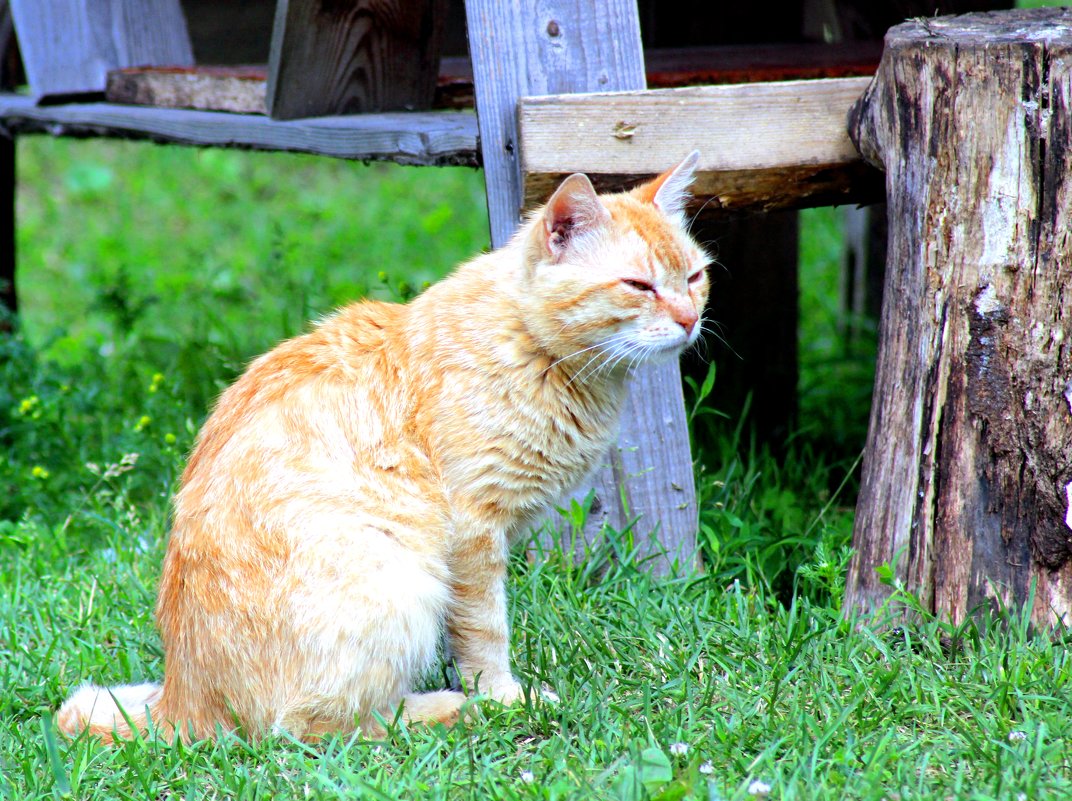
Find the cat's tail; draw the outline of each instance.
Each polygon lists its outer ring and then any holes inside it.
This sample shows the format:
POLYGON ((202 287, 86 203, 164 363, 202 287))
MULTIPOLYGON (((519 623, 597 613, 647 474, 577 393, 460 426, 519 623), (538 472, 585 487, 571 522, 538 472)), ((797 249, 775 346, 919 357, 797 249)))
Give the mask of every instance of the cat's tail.
POLYGON ((99 736, 104 743, 111 744, 117 740, 130 739, 135 731, 143 733, 148 729, 150 719, 159 721, 162 692, 161 685, 150 683, 103 688, 87 683, 81 686, 65 701, 56 714, 55 721, 58 728, 67 735, 74 736, 86 730, 92 735, 99 736))

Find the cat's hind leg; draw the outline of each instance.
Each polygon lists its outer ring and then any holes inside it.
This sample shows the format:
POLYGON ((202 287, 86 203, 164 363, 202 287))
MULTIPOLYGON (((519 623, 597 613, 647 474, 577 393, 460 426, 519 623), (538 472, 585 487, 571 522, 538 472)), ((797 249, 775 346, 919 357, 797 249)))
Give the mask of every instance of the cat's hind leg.
POLYGON ((325 525, 327 518, 320 516, 318 530, 298 543, 289 574, 277 588, 280 620, 287 632, 283 639, 290 644, 277 686, 287 697, 280 698, 274 725, 300 737, 315 737, 330 731, 352 730, 356 723, 368 737, 383 732, 378 719, 393 720, 401 704, 403 720, 454 723, 465 697, 457 692, 413 694, 413 687, 436 663, 449 593, 444 562, 436 552, 413 547, 399 528, 381 520, 377 526, 351 517, 347 526, 325 525))
MULTIPOLYGON (((413 723, 433 725, 439 723, 450 727, 459 721, 463 705, 468 697, 462 692, 444 690, 421 693, 410 693, 404 697, 400 708, 402 721, 408 724, 413 723)), ((367 737, 375 739, 382 737, 387 733, 380 720, 390 723, 398 716, 399 709, 397 708, 371 716, 360 724, 362 731, 367 737)))
POLYGON ((402 718, 407 722, 436 723, 442 723, 449 726, 457 722, 461 714, 462 706, 467 699, 464 693, 444 690, 431 692, 409 694, 403 699, 402 718))

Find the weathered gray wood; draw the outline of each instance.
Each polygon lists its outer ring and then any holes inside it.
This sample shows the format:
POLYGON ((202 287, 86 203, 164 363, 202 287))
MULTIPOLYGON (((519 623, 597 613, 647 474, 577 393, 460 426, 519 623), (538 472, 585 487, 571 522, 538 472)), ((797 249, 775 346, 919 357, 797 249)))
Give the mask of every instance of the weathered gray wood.
MULTIPOLYGON (((502 245, 518 226, 522 205, 522 186, 518 160, 517 101, 524 96, 560 93, 643 89, 645 77, 636 4, 631 0, 568 0, 551 6, 531 0, 503 3, 493 0, 465 0, 493 245, 502 245)), ((618 445, 596 481, 596 507, 587 536, 594 540, 604 521, 619 529, 639 516, 634 532, 639 542, 655 529, 671 558, 688 564, 694 557, 697 514, 692 467, 678 365, 674 364, 644 369, 635 378, 618 445)), ((667 169, 689 151, 687 147, 659 169, 667 169)), ((661 559, 653 562, 653 570, 666 571, 669 563, 661 559)))
POLYGON ((1072 622, 1072 238, 1072 10, 1042 9, 913 21, 890 30, 880 71, 854 115, 851 131, 866 158, 885 167, 889 201, 889 246, 876 382, 846 599, 847 608, 873 608, 889 591, 878 583, 875 567, 896 563, 896 576, 935 613, 958 623, 979 605, 1017 607, 1029 602, 1034 623, 1072 622))
POLYGON ((430 109, 435 92, 446 0, 278 0, 270 53, 267 101, 269 114, 277 120, 326 115, 430 109))
POLYGON ((294 151, 351 159, 392 161, 412 165, 478 165, 477 128, 474 115, 469 112, 424 112, 330 117, 293 121, 274 121, 265 117, 193 110, 165 109, 102 103, 37 106, 31 98, 13 95, 0 95, 0 122, 12 133, 34 132, 73 136, 106 136, 147 139, 184 144, 294 151))
POLYGON ((178 0, 11 0, 17 37, 31 90, 36 97, 101 92, 105 89, 107 70, 119 67, 153 65, 188 65, 194 62, 185 22, 178 0))
POLYGON ((261 67, 171 67, 129 68, 108 71, 105 98, 110 102, 152 106, 167 108, 185 108, 243 113, 266 114, 266 70, 261 67))
POLYGON ((521 165, 526 206, 544 201, 564 175, 585 171, 599 187, 612 188, 637 177, 656 175, 692 147, 700 150, 701 160, 693 187, 697 207, 710 211, 762 211, 849 202, 871 202, 882 198, 882 175, 862 161, 848 136, 844 122, 850 108, 868 86, 870 78, 835 79, 523 98, 518 110, 521 165))
POLYGON ((607 3, 573 0, 552 8, 542 8, 530 0, 514 3, 500 3, 493 0, 465 0, 487 190, 493 247, 507 242, 519 223, 522 206, 518 151, 517 103, 521 97, 559 93, 642 89, 646 85, 635 4, 629 0, 613 0, 607 3))

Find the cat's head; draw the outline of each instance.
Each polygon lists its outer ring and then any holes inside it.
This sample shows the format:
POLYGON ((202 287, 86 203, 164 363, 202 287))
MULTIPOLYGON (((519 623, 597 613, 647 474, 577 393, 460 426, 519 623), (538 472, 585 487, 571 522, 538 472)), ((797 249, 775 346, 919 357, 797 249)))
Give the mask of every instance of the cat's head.
POLYGON ((592 373, 677 355, 699 338, 709 286, 705 268, 711 259, 687 232, 684 210, 699 155, 694 151, 676 166, 647 183, 621 194, 597 195, 589 179, 581 173, 568 176, 531 221, 526 239, 525 303, 531 311, 530 328, 534 328, 542 346, 557 359, 574 359, 592 373))

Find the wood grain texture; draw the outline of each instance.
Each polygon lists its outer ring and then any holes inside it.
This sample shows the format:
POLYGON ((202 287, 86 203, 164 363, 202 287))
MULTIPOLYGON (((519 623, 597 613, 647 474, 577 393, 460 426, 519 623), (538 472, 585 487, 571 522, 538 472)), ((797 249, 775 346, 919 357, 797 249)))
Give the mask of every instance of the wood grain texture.
POLYGON ((193 110, 167 109, 100 103, 39 106, 29 97, 0 94, 0 121, 10 133, 34 132, 73 136, 104 136, 151 139, 155 141, 268 150, 296 151, 350 159, 395 161, 404 165, 478 165, 476 120, 471 112, 417 112, 318 118, 294 121, 274 121, 265 117, 193 110))
POLYGON ((266 69, 258 67, 154 67, 150 68, 130 68, 109 71, 105 96, 108 102, 171 108, 185 108, 243 113, 266 114, 266 69))
POLYGON ((1030 603, 1035 624, 1072 623, 1072 354, 1068 339, 1072 325, 1072 241, 1068 236, 1072 215, 1072 10, 1042 9, 915 21, 890 29, 880 72, 853 115, 852 130, 864 156, 887 169, 889 244, 875 391, 854 534, 855 555, 849 572, 846 608, 874 608, 890 591, 876 579, 875 567, 895 563, 897 578, 936 614, 957 624, 979 607, 1014 608, 1030 603))
POLYGON ((524 98, 518 112, 525 205, 536 205, 548 196, 562 176, 578 171, 587 172, 599 186, 614 186, 625 177, 653 176, 694 148, 700 150, 701 160, 693 190, 698 204, 709 210, 750 211, 881 199, 881 176, 862 160, 846 133, 847 112, 869 86, 869 77, 804 81, 524 98))
POLYGON ((37 97, 104 92, 108 70, 120 67, 152 65, 190 65, 194 61, 184 17, 178 0, 11 0, 17 37, 31 91, 37 97))
MULTIPOLYGON (((496 0, 465 0, 493 244, 502 245, 516 230, 522 210, 522 185, 518 159, 517 102, 523 96, 580 92, 644 89, 645 76, 636 5, 632 0, 567 0, 551 3, 526 0, 504 4, 496 0)), ((674 559, 687 568, 695 565, 697 514, 692 467, 679 370, 677 364, 641 370, 634 380, 623 421, 618 447, 608 454, 608 461, 595 480, 596 501, 585 537, 591 543, 599 537, 603 522, 621 530, 635 519, 633 534, 646 554, 665 548, 668 558, 654 558, 649 564, 654 572, 666 572, 674 559), (656 530, 658 544, 648 538, 656 530)), ((660 166, 659 172, 673 165, 675 158, 660 166)))
POLYGON ((269 114, 276 119, 292 119, 315 116, 430 109, 437 81, 445 0, 278 0, 269 59, 267 102, 269 114))
POLYGON ((629 0, 612 0, 606 3, 578 0, 542 5, 529 0, 506 4, 495 0, 466 0, 467 23, 488 195, 493 247, 502 245, 518 226, 522 207, 518 159, 517 102, 523 96, 606 90, 642 89, 645 85, 643 61, 635 4, 629 0))
MULTIPOLYGON (((651 88, 668 88, 703 85, 800 80, 873 75, 878 65, 882 49, 880 40, 826 44, 811 43, 740 45, 724 45, 672 48, 647 48, 644 52, 647 86, 651 88)), ((472 67, 468 57, 448 57, 442 57, 435 107, 452 108, 473 107, 472 67)))

